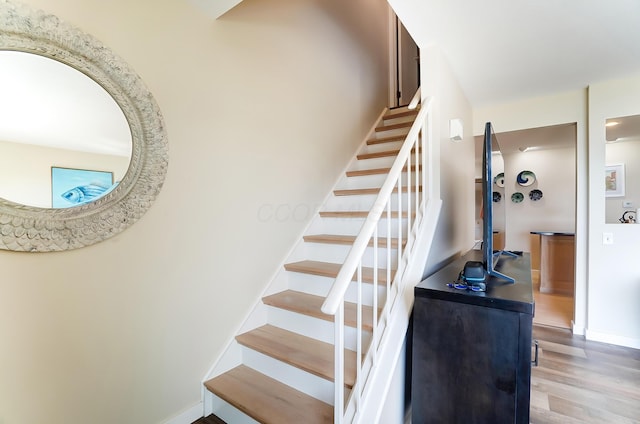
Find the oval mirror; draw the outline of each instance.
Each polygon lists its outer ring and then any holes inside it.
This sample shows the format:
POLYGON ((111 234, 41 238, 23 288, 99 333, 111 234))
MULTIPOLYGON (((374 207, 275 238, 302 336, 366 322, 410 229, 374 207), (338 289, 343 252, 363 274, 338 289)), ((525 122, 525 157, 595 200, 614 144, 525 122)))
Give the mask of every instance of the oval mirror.
POLYGON ((121 59, 96 39, 53 16, 10 0, 0 0, 0 60, 37 62, 48 69, 45 73, 56 76, 55 82, 33 79, 21 88, 16 78, 37 78, 26 73, 42 71, 23 71, 11 81, 3 81, 0 86, 5 101, 5 90, 11 90, 13 100, 0 106, 0 114, 10 113, 13 125, 0 128, 0 150, 2 157, 9 156, 8 149, 21 151, 20 159, 6 159, 0 166, 0 249, 35 252, 57 251, 79 248, 102 241, 119 233, 139 219, 150 207, 164 182, 168 160, 166 137, 162 117, 156 102, 137 74, 121 59), (81 97, 65 95, 66 83, 85 87, 81 97), (95 112, 89 114, 88 101, 95 112), (63 150, 73 153, 64 157, 63 150), (16 185, 4 184, 9 180, 16 185))

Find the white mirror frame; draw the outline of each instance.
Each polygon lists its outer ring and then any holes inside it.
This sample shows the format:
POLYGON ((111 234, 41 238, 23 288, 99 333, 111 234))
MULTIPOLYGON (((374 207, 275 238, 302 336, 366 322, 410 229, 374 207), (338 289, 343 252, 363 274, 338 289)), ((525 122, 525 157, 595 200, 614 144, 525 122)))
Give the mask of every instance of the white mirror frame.
POLYGON ((168 166, 168 148, 163 120, 158 106, 139 76, 120 58, 98 40, 52 15, 37 11, 11 0, 0 0, 0 50, 15 50, 41 55, 66 64, 84 73, 101 85, 115 100, 122 109, 129 124, 132 136, 132 156, 128 171, 118 186, 106 196, 85 205, 62 209, 49 209, 26 206, 0 198, 0 249, 29 252, 64 251, 88 246, 107 239, 121 232, 138 220, 150 207, 162 187, 168 166))

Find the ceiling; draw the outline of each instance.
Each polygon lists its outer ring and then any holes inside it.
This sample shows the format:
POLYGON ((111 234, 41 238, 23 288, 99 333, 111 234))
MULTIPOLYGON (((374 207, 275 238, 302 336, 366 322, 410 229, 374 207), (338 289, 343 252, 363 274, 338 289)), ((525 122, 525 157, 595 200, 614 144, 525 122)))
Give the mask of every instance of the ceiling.
POLYGON ((474 108, 507 101, 584 88, 591 84, 640 72, 640 0, 542 0, 533 1, 517 0, 405 0, 420 11, 420 45, 435 43, 441 48, 469 101, 474 108))
MULTIPOLYGON (((437 44, 442 51, 472 107, 477 108, 544 95, 587 88, 590 84, 640 73, 640 0, 539 0, 535 1, 515 0, 403 0, 419 10, 420 45, 437 44)), ((514 153, 525 147, 544 149, 575 146, 575 125, 567 124, 497 134, 503 154, 514 153)), ((627 118, 611 131, 640 135, 640 121, 627 118)))
MULTIPOLYGON (((494 150, 498 150, 504 155, 519 153, 525 153, 532 150, 545 150, 575 147, 576 143, 576 123, 569 123, 550 126, 497 133, 494 140, 499 144, 493 147, 494 150)), ((481 170, 481 164, 483 153, 483 135, 474 136, 475 150, 476 170, 481 170)))

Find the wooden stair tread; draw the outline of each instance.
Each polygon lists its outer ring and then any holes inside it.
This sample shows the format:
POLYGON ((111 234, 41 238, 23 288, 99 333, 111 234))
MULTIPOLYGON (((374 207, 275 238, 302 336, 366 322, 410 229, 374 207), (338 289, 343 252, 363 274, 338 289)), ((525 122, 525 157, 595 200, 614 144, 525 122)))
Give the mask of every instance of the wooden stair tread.
MULTIPOLYGON (((287 290, 262 298, 264 304, 309 316, 331 322, 334 322, 334 316, 325 314, 321 311, 321 307, 325 299, 324 297, 290 290, 287 290)), ((349 302, 345 302, 345 325, 354 328, 357 326, 357 309, 356 304, 349 302)), ((372 331, 373 308, 369 306, 363 305, 362 310, 362 326, 365 331, 372 331)))
MULTIPOLYGON (((325 277, 336 278, 342 266, 342 264, 308 260, 301 261, 285 264, 285 269, 288 271, 297 272, 325 277)), ((369 267, 362 267, 362 282, 373 283, 373 273, 374 269, 369 267)), ((386 284, 387 281, 386 276, 387 270, 383 268, 378 268, 378 284, 386 284)), ((391 278, 393 279, 394 272, 392 269, 391 278)), ((356 280, 356 273, 354 273, 353 280, 356 280)))
MULTIPOLYGON (((352 177, 372 175, 388 174, 392 167, 386 167, 384 168, 377 168, 361 170, 357 170, 347 171, 346 174, 348 177, 352 177)), ((415 172, 417 166, 413 165, 411 167, 411 172, 415 172)), ((407 171, 406 165, 403 169, 403 173, 407 171)), ((419 170, 423 169, 419 165, 419 170)))
MULTIPOLYGON (((314 235, 307 235, 303 237, 305 242, 319 243, 332 244, 351 245, 355 242, 356 236, 342 235, 320 234, 314 235)), ((383 237, 378 237, 378 247, 384 248, 387 244, 387 239, 383 237)), ((391 248, 397 248, 398 242, 398 238, 391 238, 391 248)), ((373 238, 369 241, 368 245, 373 246, 374 242, 373 238)))
MULTIPOLYGON (((238 343, 264 354, 294 366, 317 376, 333 382, 335 373, 334 364, 334 345, 320 341, 269 325, 265 325, 235 337, 238 343)), ((357 353, 346 348, 344 353, 345 367, 345 385, 348 389, 352 389, 356 377, 357 353)))
POLYGON ((267 424, 295 423, 320 424, 328 424, 333 422, 333 406, 307 395, 262 374, 244 365, 241 365, 204 383, 207 389, 230 404, 259 422, 267 424))
MULTIPOLYGON (((324 218, 367 218, 370 212, 368 211, 322 211, 318 214, 324 218)), ((391 218, 393 219, 398 218, 399 215, 397 211, 391 211, 391 218)), ((406 211, 403 211, 401 215, 402 218, 407 218, 408 215, 406 211)), ((386 219, 387 215, 386 211, 382 213, 381 219, 386 219)), ((412 213, 412 216, 415 217, 415 213, 412 213)))
MULTIPOLYGON (((370 153, 366 153, 358 154, 357 157, 358 160, 363 160, 380 158, 387 157, 397 156, 400 151, 400 149, 392 149, 394 150, 390 150, 370 153)), ((415 146, 411 151, 412 154, 415 153, 415 146)))
MULTIPOLYGON (((378 194, 381 188, 363 188, 361 189, 344 189, 334 190, 334 195, 337 196, 366 195, 378 194)), ((409 190, 405 185, 402 189, 402 192, 405 193, 409 190)), ((398 191, 397 186, 391 193, 397 193, 398 191)), ((412 185, 411 190, 412 192, 415 191, 415 187, 412 185)), ((422 192, 422 187, 419 185, 419 191, 422 192)))
MULTIPOLYGON (((408 121, 406 122, 397 123, 391 124, 384 124, 379 126, 375 128, 375 132, 381 132, 394 130, 398 129, 409 128, 413 125, 414 121, 408 121)), ((387 119, 394 119, 392 118, 384 118, 387 119)))
POLYGON ((417 109, 403 109, 399 111, 390 110, 384 115, 383 119, 387 120, 392 119, 409 116, 417 116, 419 112, 419 108, 415 108, 417 109))
POLYGON ((402 135, 389 136, 385 137, 380 137, 374 138, 367 140, 367 145, 374 145, 387 143, 404 141, 408 135, 404 134, 400 134, 402 135))

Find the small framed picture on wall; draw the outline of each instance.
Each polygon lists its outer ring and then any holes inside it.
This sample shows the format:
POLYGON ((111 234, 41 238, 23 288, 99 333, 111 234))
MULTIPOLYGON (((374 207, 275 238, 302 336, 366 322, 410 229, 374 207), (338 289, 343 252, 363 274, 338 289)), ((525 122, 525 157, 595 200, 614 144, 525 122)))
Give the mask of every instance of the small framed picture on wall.
POLYGON ((621 197, 625 196, 625 171, 624 164, 614 164, 606 166, 605 175, 605 193, 606 197, 621 197))

